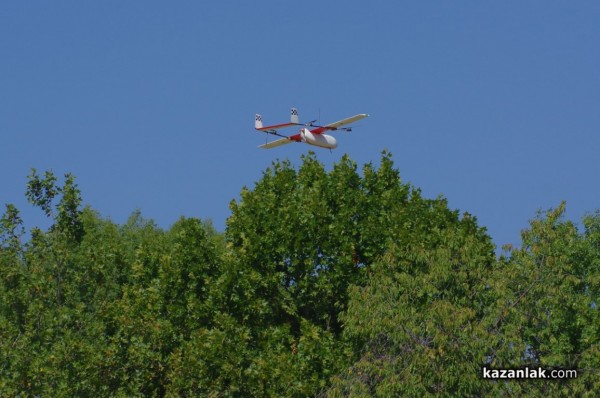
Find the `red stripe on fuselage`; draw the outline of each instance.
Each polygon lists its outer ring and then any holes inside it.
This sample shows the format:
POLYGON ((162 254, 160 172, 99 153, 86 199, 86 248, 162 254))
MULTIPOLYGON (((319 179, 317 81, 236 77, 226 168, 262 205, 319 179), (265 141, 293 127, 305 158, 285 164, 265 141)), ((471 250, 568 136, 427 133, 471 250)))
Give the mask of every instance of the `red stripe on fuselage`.
POLYGON ((293 141, 300 142, 302 141, 302 139, 300 134, 295 134, 297 135, 293 135, 287 138, 293 141))
POLYGON ((321 134, 326 131, 329 130, 330 130, 330 128, 324 127, 319 127, 309 131, 314 134, 321 134))

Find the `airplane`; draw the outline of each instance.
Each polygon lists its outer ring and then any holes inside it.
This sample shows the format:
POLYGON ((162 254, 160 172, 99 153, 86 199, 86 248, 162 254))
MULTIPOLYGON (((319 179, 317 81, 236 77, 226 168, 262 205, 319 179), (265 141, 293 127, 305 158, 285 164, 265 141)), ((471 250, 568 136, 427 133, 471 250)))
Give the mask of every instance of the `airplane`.
POLYGON ((332 136, 323 132, 340 130, 349 131, 353 129, 343 126, 370 116, 367 114, 360 114, 323 126, 314 125, 315 120, 305 124, 300 123, 297 108, 291 108, 291 113, 290 122, 281 124, 267 126, 263 126, 262 117, 259 113, 255 115, 255 129, 271 135, 282 137, 276 140, 259 146, 259 148, 269 149, 294 142, 302 142, 322 148, 333 149, 337 147, 337 140, 332 136), (286 136, 279 133, 278 130, 295 126, 301 126, 299 133, 290 136, 286 136))

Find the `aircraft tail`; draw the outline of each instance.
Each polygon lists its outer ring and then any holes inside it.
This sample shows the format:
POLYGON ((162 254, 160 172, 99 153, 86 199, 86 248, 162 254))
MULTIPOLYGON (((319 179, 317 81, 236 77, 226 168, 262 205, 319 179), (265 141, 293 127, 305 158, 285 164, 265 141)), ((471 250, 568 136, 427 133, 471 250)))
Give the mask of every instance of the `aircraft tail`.
POLYGON ((298 112, 296 108, 291 108, 291 115, 290 122, 295 124, 299 124, 299 119, 298 112))
POLYGON ((255 117, 255 129, 259 129, 263 127, 262 118, 263 117, 259 114, 256 114, 255 117))

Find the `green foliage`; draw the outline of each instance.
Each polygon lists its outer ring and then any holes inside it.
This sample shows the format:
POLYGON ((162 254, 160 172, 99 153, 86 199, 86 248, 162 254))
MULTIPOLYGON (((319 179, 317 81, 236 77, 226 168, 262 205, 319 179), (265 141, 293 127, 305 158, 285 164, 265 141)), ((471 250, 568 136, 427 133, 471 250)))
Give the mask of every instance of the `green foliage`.
POLYGON ((387 254, 375 265, 365 287, 353 286, 350 291, 350 301, 348 310, 343 317, 346 335, 360 346, 360 356, 348 370, 334 378, 332 387, 325 396, 417 396, 436 395, 459 396, 482 394, 482 387, 478 372, 486 353, 486 346, 482 339, 486 332, 481 323, 491 299, 490 292, 486 287, 488 271, 492 266, 494 259, 489 239, 478 230, 470 216, 461 218, 432 202, 427 211, 439 224, 429 225, 427 230, 417 224, 411 238, 391 245, 387 254))
POLYGON ((19 210, 8 204, 0 220, 0 396, 206 396, 210 397, 403 396, 596 396, 600 389, 599 374, 600 212, 584 218, 582 233, 573 223, 563 220, 564 204, 532 221, 520 248, 509 249, 497 259, 490 238, 471 215, 449 209, 445 198, 425 199, 419 190, 402 181, 389 153, 383 152, 379 165, 366 164, 361 169, 346 155, 328 172, 311 152, 296 169, 288 161, 274 162, 252 189, 243 188, 239 200, 231 202, 231 213, 224 235, 215 230, 210 221, 182 217, 165 231, 136 212, 121 226, 82 206, 82 198, 73 176, 67 173, 61 183, 52 172, 31 171, 25 196, 52 221, 47 231, 33 228, 27 240, 19 210), (499 382, 481 379, 481 365, 497 368, 531 366, 575 368, 581 371, 578 380, 499 382))
POLYGON ((369 282, 363 287, 355 286, 351 288, 348 310, 344 316, 346 335, 361 347, 359 357, 349 369, 333 378, 331 387, 322 396, 425 396, 434 395, 457 396, 596 396, 599 390, 598 339, 600 335, 600 321, 598 311, 598 215, 587 217, 584 222, 587 231, 580 235, 572 223, 560 220, 565 208, 563 203, 559 208, 531 222, 531 228, 523 233, 523 247, 496 261, 489 253, 489 242, 477 233, 469 235, 466 231, 476 232, 474 224, 466 217, 449 228, 431 231, 421 245, 392 248, 373 269, 369 282), (480 378, 482 365, 497 369, 531 367, 578 369, 580 378, 566 381, 534 380, 497 382, 480 378))
POLYGON ((20 250, 21 246, 21 239, 24 233, 23 222, 16 207, 11 204, 7 204, 5 212, 0 219, 0 247, 4 250, 15 252, 20 250))
POLYGON ((55 184, 57 180, 56 176, 50 171, 46 171, 43 178, 38 175, 36 169, 32 169, 31 173, 28 178, 28 180, 26 196, 30 203, 40 208, 49 217, 52 213, 52 209, 51 205, 52 201, 58 192, 55 184))
POLYGON ((211 311, 204 307, 208 281, 217 271, 217 253, 224 249, 215 247, 216 237, 209 239, 199 219, 181 219, 168 231, 162 231, 136 213, 122 227, 101 218, 89 208, 80 210, 81 197, 73 178, 67 175, 63 186, 55 186, 56 178, 48 172, 42 180, 33 172, 27 194, 54 222, 46 232, 33 228, 29 243, 20 244, 20 220, 14 207, 8 206, 2 221, 2 232, 0 310, 2 365, 0 369, 0 395, 95 396, 162 396, 166 392, 169 357, 189 334, 206 322, 211 311))
POLYGON ((579 379, 566 383, 532 383, 512 385, 510 391, 525 396, 595 396, 600 388, 600 365, 598 353, 598 345, 600 334, 600 317, 597 304, 599 299, 598 282, 600 253, 597 243, 597 229, 600 222, 598 215, 586 217, 584 221, 586 231, 581 235, 572 222, 562 220, 566 205, 562 203, 559 207, 532 221, 530 229, 522 232, 522 248, 509 251, 510 257, 500 259, 501 266, 492 278, 498 294, 498 307, 490 322, 490 362, 495 366, 519 366, 525 364, 574 369, 580 370, 579 379))
MULTIPOLYGON (((265 172, 253 191, 243 189, 241 203, 231 203, 232 214, 228 221, 226 235, 236 256, 238 270, 253 280, 257 296, 268 308, 261 312, 258 321, 277 325, 290 322, 293 333, 298 333, 301 320, 305 319, 337 334, 342 330, 337 315, 346 307, 348 285, 362 283, 366 273, 367 265, 384 252, 386 241, 393 239, 390 233, 394 214, 408 202, 409 186, 401 184, 397 172, 393 169, 388 154, 384 155, 380 169, 376 170, 370 165, 365 166, 363 179, 358 175, 355 164, 346 155, 328 174, 312 153, 303 158, 302 165, 297 172, 288 162, 276 163, 265 172)), ((247 314, 239 314, 241 319, 247 314)))

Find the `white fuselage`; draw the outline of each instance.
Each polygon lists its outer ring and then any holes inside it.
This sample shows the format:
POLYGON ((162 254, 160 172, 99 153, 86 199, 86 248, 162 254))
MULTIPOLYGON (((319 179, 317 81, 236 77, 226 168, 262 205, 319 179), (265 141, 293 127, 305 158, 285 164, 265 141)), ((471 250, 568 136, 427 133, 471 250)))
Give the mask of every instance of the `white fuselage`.
POLYGON ((325 148, 332 149, 337 148, 337 143, 336 139, 332 136, 325 134, 315 134, 311 133, 309 129, 303 128, 300 132, 301 137, 303 142, 312 145, 325 148))

